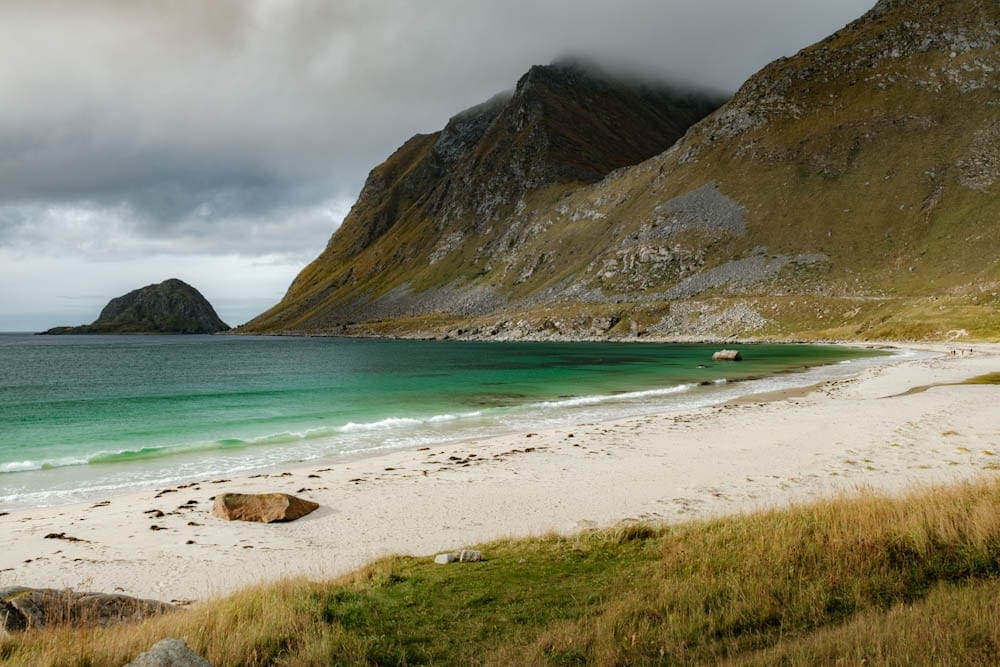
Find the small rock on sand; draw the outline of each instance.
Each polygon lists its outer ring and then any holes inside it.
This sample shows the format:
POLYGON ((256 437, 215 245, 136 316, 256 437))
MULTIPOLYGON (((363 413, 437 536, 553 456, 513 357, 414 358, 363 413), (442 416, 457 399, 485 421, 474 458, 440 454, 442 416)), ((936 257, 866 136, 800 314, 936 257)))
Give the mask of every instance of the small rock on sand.
POLYGON ((481 551, 468 549, 463 549, 456 553, 446 553, 438 554, 433 561, 438 564, 448 564, 454 562, 478 562, 483 560, 481 551))

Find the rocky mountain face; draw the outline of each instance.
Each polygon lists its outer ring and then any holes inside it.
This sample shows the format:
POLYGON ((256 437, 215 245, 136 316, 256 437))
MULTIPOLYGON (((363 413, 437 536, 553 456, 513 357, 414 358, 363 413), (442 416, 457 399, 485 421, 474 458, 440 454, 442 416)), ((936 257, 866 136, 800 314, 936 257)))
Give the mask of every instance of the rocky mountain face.
POLYGON ((562 67, 536 67, 523 77, 514 93, 457 115, 441 133, 414 137, 373 172, 352 212, 321 255, 300 274, 281 303, 250 323, 245 330, 458 337, 549 338, 652 336, 815 338, 1000 337, 1000 5, 994 0, 882 0, 869 13, 821 42, 759 71, 723 106, 701 120, 712 104, 696 97, 673 97, 562 67))
POLYGON ((661 153, 722 102, 710 97, 615 80, 580 64, 565 63, 531 68, 519 81, 513 93, 503 94, 454 116, 440 133, 414 136, 371 173, 354 207, 323 253, 298 276, 281 303, 245 327, 249 330, 329 330, 351 320, 391 317, 424 308, 407 304, 413 294, 422 292, 429 305, 446 294, 453 300, 464 300, 470 283, 491 289, 482 272, 488 258, 508 255, 517 242, 518 230, 530 212, 620 169, 661 153))
POLYGON ((92 324, 75 327, 58 327, 48 330, 46 334, 134 334, 151 333, 210 334, 229 330, 229 326, 222 322, 211 305, 195 288, 177 279, 170 279, 160 283, 147 286, 111 300, 92 324))

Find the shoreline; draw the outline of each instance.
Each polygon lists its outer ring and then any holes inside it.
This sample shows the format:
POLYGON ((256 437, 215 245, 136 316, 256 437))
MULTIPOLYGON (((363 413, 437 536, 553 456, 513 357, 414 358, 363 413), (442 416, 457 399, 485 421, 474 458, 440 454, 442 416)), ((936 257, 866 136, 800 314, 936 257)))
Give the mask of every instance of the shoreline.
POLYGON ((629 521, 678 521, 781 505, 853 490, 863 486, 895 492, 915 483, 943 482, 993 473, 1000 468, 1000 419, 993 410, 1000 386, 936 386, 917 394, 899 395, 915 386, 959 382, 1000 369, 1000 346, 964 343, 976 350, 973 355, 949 356, 947 344, 911 346, 941 354, 931 358, 891 360, 848 377, 781 392, 758 394, 701 408, 409 449, 333 464, 314 462, 224 481, 211 480, 111 497, 105 502, 12 511, 0 519, 0 584, 96 590, 185 602, 220 595, 254 584, 295 575, 325 580, 390 553, 426 555, 505 537, 574 532, 629 521), (321 503, 320 510, 290 524, 228 523, 210 516, 210 497, 221 491, 248 492, 282 491, 321 503))
MULTIPOLYGON (((749 337, 745 338, 692 335, 675 335, 663 336, 655 334, 607 336, 595 335, 587 336, 552 334, 542 336, 528 335, 517 337, 491 336, 439 336, 416 332, 412 335, 400 334, 377 334, 335 332, 316 332, 293 330, 266 332, 250 332, 238 331, 236 327, 230 330, 209 335, 216 336, 258 337, 327 338, 370 340, 426 341, 451 342, 515 343, 519 342, 647 344, 738 345, 828 345, 870 348, 887 348, 900 349, 926 347, 946 347, 953 341, 927 341, 802 338, 775 336, 749 337)), ((983 340, 963 341, 971 345, 987 345, 1000 344, 983 340)))
MULTIPOLYGON (((618 383, 618 387, 601 388, 566 387, 563 394, 531 398, 520 397, 509 405, 473 403, 458 407, 453 403, 437 405, 436 412, 384 411, 365 419, 278 426, 264 431, 182 440, 172 446, 121 442, 78 455, 69 453, 53 457, 26 455, 3 466, 4 473, 12 473, 10 488, 0 492, 0 512, 78 504, 209 478, 252 475, 317 464, 342 464, 390 452, 461 441, 478 440, 514 431, 545 429, 582 421, 608 421, 654 413, 673 412, 739 400, 748 394, 784 390, 850 374, 872 364, 892 363, 894 357, 914 354, 913 350, 884 348, 876 350, 878 356, 866 356, 866 349, 842 344, 841 349, 856 349, 859 358, 841 361, 802 360, 802 366, 790 365, 783 370, 748 370, 745 363, 709 363, 708 379, 690 376, 684 379, 670 378, 651 384, 618 383), (111 459, 117 463, 109 468, 98 467, 111 459), (281 443, 296 443, 283 453, 281 443)), ((755 354, 758 360, 781 351, 755 354)), ((744 354, 757 344, 746 344, 744 354)))

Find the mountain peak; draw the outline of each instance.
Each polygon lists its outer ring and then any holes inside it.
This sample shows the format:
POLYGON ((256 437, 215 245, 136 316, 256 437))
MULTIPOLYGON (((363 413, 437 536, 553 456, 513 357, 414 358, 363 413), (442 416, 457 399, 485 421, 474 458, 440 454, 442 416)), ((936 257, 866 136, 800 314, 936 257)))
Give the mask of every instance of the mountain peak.
MULTIPOLYGON (((395 283, 391 276, 435 263, 449 245, 475 234, 485 235, 481 242, 492 245, 503 230, 492 226, 523 207, 544 190, 595 183, 614 170, 639 163, 665 150, 693 124, 717 107, 721 100, 694 94, 678 95, 667 89, 613 79, 575 61, 534 66, 519 79, 515 89, 452 116, 441 132, 413 137, 371 173, 354 208, 331 239, 324 253, 298 276, 280 305, 248 325, 249 329, 268 326, 269 320, 302 326, 324 325, 351 309, 341 299, 366 301, 395 283)), ((467 258, 470 268, 479 260, 467 258)))
POLYGON ((588 85, 599 80, 610 80, 610 77, 595 65, 576 59, 561 59, 546 65, 534 65, 517 81, 516 90, 519 91, 532 85, 542 83, 588 85))

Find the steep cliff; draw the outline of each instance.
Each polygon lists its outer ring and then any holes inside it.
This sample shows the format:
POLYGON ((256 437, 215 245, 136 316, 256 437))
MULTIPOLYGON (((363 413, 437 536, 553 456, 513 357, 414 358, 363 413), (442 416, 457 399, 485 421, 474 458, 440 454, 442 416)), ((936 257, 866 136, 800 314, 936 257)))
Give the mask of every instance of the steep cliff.
POLYGON ((58 327, 48 330, 46 334, 127 334, 150 333, 207 334, 225 331, 231 328, 220 320, 212 306, 195 288, 177 279, 170 279, 160 283, 147 286, 111 300, 92 324, 73 327, 58 327))
POLYGON ((406 303, 413 292, 424 292, 433 301, 443 292, 464 300, 463 290, 442 286, 482 275, 484 260, 511 243, 510 220, 587 184, 597 182, 614 170, 640 162, 667 149, 691 125, 717 107, 720 101, 703 95, 681 93, 636 82, 617 81, 593 69, 572 62, 531 68, 519 81, 513 93, 503 94, 454 116, 440 133, 414 136, 371 173, 354 207, 323 253, 298 276, 281 303, 246 326, 245 330, 321 330, 352 320, 392 317, 415 309, 406 303))
POLYGON ((372 174, 354 210, 321 256, 301 273, 281 303, 249 324, 246 330, 522 338, 653 335, 879 338, 999 337, 1000 325, 1000 5, 995 0, 882 0, 868 14, 817 44, 770 64, 748 80, 728 103, 690 128, 676 144, 650 151, 657 141, 668 143, 706 108, 702 101, 644 103, 654 94, 557 68, 532 68, 513 94, 456 116, 441 133, 413 138, 372 174))

